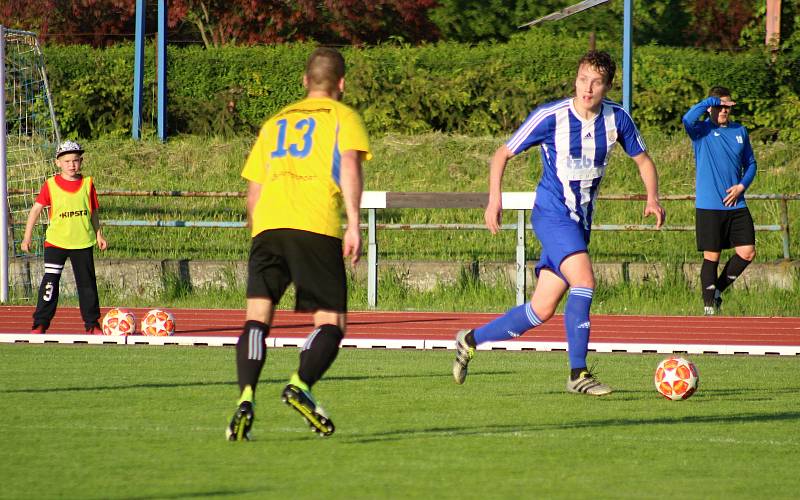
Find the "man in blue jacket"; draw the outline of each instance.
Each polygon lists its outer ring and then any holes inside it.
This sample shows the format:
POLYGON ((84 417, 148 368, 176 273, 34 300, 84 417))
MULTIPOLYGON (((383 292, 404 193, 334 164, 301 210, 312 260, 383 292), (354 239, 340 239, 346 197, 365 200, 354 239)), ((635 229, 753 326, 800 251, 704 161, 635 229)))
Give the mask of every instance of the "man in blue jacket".
POLYGON ((713 315, 720 310, 722 292, 736 280, 755 257, 755 237, 754 224, 743 195, 753 181, 756 173, 756 163, 746 127, 730 120, 730 110, 736 103, 732 101, 730 89, 718 86, 711 89, 709 96, 692 107, 683 117, 683 125, 693 144, 696 162, 696 238, 698 250, 702 251, 704 257, 700 274, 705 315, 713 315), (735 252, 725 265, 718 277, 717 272, 721 251, 733 247, 735 252), (706 112, 709 116, 707 120, 700 120, 706 112))

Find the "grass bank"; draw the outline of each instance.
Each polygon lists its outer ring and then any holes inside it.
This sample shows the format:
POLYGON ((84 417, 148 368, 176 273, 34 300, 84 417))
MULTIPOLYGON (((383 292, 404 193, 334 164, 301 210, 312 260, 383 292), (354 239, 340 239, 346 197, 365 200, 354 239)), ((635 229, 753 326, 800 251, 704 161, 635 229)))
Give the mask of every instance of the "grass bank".
MULTIPOLYGON (((166 144, 118 139, 103 139, 87 143, 85 170, 95 176, 99 189, 227 191, 243 191, 246 187, 239 174, 253 137, 217 138, 184 136, 170 139, 166 144)), ((376 158, 365 166, 365 189, 386 191, 478 192, 487 190, 487 166, 492 152, 505 138, 429 134, 417 136, 389 135, 372 139, 376 158)), ((106 231, 111 245, 107 258, 245 259, 248 247, 248 233, 243 229, 107 227, 106 231)), ((383 258, 421 260, 514 260, 514 234, 510 231, 493 237, 486 231, 383 231, 379 233, 380 254, 383 258)), ((240 199, 159 198, 106 197, 102 202, 102 219, 244 221, 244 200, 240 199)), ((697 260, 693 232, 594 232, 591 250, 595 260, 680 262, 697 260)), ((683 135, 644 134, 660 173, 661 194, 692 194, 694 189, 694 166, 690 141, 683 135)), ((800 144, 774 143, 754 146, 760 166, 751 193, 800 193, 800 144)), ((442 222, 483 224, 482 210, 432 210, 396 209, 378 211, 378 223, 433 223, 442 222)), ((619 150, 613 155, 601 193, 643 193, 636 166, 619 150)), ((534 191, 541 169, 538 152, 532 151, 511 160, 505 176, 504 189, 510 191, 534 191)), ((600 224, 652 223, 641 216, 642 202, 600 200, 594 222, 600 224)), ((783 257, 779 233, 758 232, 759 260, 770 261, 783 257)), ((670 225, 693 225, 695 217, 692 202, 664 202, 670 225)), ((775 201, 750 201, 749 206, 758 225, 779 223, 779 206, 775 201)), ((800 225, 791 226, 792 255, 800 255, 800 225)), ((800 220, 800 201, 790 203, 790 221, 800 220)), ((527 253, 531 259, 539 254, 538 242, 531 238, 527 253)), ((514 221, 513 213, 507 213, 506 220, 514 221)))

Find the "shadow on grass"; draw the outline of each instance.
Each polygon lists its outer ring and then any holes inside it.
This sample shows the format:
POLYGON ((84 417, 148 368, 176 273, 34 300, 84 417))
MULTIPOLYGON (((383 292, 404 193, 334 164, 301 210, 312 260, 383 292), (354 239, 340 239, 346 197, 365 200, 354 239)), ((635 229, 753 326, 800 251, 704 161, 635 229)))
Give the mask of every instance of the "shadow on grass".
MULTIPOLYGON (((222 386, 237 385, 236 381, 207 381, 176 383, 145 383, 111 386, 91 386, 44 388, 25 388, 0 390, 0 393, 13 394, 29 394, 63 392, 80 392, 140 389, 165 389, 195 387, 222 386)), ((397 379, 442 378, 450 379, 451 375, 447 373, 437 373, 433 374, 414 374, 392 375, 335 376, 325 377, 323 381, 363 381, 397 379)), ((471 378, 477 377, 514 374, 512 371, 489 371, 471 374, 471 378)), ((277 378, 265 379, 259 379, 259 384, 272 384, 287 383, 287 378, 277 378)))
POLYGON ((127 500, 143 500, 166 499, 197 498, 222 497, 227 497, 235 495, 256 494, 263 494, 271 490, 271 488, 249 488, 245 489, 233 489, 212 491, 183 492, 179 493, 135 496, 122 496, 118 497, 112 496, 103 496, 96 498, 127 500))
POLYGON ((425 429, 412 429, 381 432, 359 436, 349 436, 341 438, 345 442, 351 444, 369 444, 378 442, 399 441, 410 439, 437 437, 513 434, 523 432, 537 432, 615 427, 629 427, 645 425, 690 425, 714 423, 727 424, 741 424, 800 420, 800 412, 782 412, 773 414, 761 413, 754 413, 734 415, 720 415, 664 417, 640 419, 609 419, 568 423, 527 425, 487 425, 470 427, 466 426, 458 427, 433 427, 425 429))

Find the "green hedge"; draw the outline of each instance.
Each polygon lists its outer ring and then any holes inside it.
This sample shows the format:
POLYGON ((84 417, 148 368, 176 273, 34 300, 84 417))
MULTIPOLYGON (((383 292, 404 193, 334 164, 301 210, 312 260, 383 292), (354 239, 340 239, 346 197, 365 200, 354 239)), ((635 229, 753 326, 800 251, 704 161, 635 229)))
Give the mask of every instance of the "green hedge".
MULTIPOLYGON (((572 93, 576 62, 585 50, 586 42, 531 31, 502 44, 465 45, 447 42, 417 47, 388 45, 344 50, 348 65, 345 101, 361 111, 371 133, 440 131, 476 135, 507 133, 515 128, 534 106, 572 93)), ((797 82, 800 78, 800 63, 786 55, 773 64, 764 52, 712 53, 699 50, 647 46, 635 48, 634 73, 634 116, 641 127, 671 131, 680 127, 680 116, 715 84, 730 86, 738 103, 736 119, 765 136, 777 136, 790 141, 800 141, 800 132, 794 127, 800 116, 797 82)), ((306 57, 314 47, 305 43, 265 47, 228 47, 213 49, 169 46, 169 133, 220 134, 253 133, 262 121, 281 107, 302 96, 301 75, 306 57)), ((98 50, 82 46, 46 46, 45 57, 62 132, 68 136, 95 137, 107 134, 129 134, 132 108, 133 47, 129 44, 98 50)), ((144 122, 152 133, 155 114, 155 54, 151 45, 146 52, 144 122)), ((621 101, 621 65, 610 97, 621 101)), ((620 47, 610 47, 613 56, 620 62, 620 47)))

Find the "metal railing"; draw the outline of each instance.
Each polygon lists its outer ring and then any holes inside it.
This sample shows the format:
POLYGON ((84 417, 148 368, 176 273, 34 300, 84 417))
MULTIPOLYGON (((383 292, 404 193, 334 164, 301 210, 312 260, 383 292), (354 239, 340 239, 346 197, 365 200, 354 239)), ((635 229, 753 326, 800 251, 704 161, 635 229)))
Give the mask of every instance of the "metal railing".
MULTIPOLYGON (((488 193, 457 193, 364 191, 360 207, 367 211, 367 222, 361 227, 367 229, 368 305, 376 308, 378 296, 378 249, 377 230, 477 230, 486 228, 483 224, 377 224, 377 210, 414 208, 421 209, 473 209, 484 208, 488 200, 488 193)), ((500 225, 502 230, 515 230, 517 234, 515 251, 516 273, 516 298, 518 305, 527 301, 526 292, 525 252, 527 221, 526 212, 532 209, 535 199, 535 192, 503 192, 503 209, 517 211, 516 223, 500 225)), ((778 224, 755 225, 755 230, 781 232, 784 259, 791 259, 788 201, 800 201, 800 193, 794 194, 747 194, 747 200, 774 200, 779 202, 780 220, 778 224)), ((246 228, 246 222, 232 221, 139 220, 101 220, 104 226, 238 228, 246 228)), ((247 195, 243 192, 155 191, 98 190, 98 196, 243 198, 247 195)), ((592 231, 695 231, 694 225, 665 225, 657 230, 654 225, 638 224, 597 224, 592 226, 592 231)), ((630 195, 613 194, 598 196, 602 200, 631 201, 645 201, 645 195, 630 195)), ((661 195, 660 201, 691 201, 695 199, 695 195, 661 195)))

